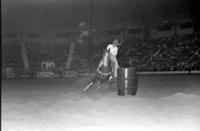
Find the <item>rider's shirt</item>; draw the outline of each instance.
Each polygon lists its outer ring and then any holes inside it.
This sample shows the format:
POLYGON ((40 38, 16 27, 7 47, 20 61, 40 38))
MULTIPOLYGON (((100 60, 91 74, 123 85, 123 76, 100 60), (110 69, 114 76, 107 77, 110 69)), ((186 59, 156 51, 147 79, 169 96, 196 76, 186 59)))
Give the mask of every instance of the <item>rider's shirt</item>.
POLYGON ((116 56, 118 52, 118 47, 112 44, 110 44, 107 46, 107 50, 110 50, 111 55, 116 56))

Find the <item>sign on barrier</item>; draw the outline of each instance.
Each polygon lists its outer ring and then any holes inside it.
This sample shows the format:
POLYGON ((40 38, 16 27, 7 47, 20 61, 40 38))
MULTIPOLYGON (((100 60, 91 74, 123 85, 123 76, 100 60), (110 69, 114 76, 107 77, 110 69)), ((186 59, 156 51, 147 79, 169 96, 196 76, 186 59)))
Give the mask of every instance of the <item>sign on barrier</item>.
POLYGON ((79 75, 80 74, 74 71, 64 71, 63 73, 63 77, 78 77, 79 75))
POLYGON ((15 73, 12 67, 6 67, 6 78, 15 78, 15 73))
POLYGON ((48 71, 41 71, 43 72, 38 72, 37 74, 37 78, 51 78, 55 76, 54 72, 48 71))

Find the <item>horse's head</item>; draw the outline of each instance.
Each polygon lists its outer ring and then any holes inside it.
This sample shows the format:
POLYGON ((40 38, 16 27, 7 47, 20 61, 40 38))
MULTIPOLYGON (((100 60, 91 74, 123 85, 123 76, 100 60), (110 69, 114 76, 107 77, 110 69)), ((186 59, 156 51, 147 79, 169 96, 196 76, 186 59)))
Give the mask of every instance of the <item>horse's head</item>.
POLYGON ((103 56, 102 61, 103 59, 103 64, 105 67, 109 66, 110 62, 110 52, 108 50, 104 50, 103 56))
POLYGON ((110 56, 110 52, 106 50, 104 50, 102 60, 101 58, 101 63, 102 63, 100 67, 98 67, 97 71, 98 73, 96 74, 99 74, 102 78, 101 79, 104 77, 106 77, 110 75, 112 75, 112 66, 110 56))

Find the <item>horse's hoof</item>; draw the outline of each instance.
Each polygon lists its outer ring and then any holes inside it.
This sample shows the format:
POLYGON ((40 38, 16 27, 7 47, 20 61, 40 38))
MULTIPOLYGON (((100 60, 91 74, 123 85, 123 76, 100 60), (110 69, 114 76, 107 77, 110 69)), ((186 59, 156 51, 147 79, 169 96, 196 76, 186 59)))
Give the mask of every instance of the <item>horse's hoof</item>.
POLYGON ((106 89, 110 86, 108 85, 103 88, 106 89))
POLYGON ((85 92, 88 90, 86 89, 81 90, 84 92, 85 92))

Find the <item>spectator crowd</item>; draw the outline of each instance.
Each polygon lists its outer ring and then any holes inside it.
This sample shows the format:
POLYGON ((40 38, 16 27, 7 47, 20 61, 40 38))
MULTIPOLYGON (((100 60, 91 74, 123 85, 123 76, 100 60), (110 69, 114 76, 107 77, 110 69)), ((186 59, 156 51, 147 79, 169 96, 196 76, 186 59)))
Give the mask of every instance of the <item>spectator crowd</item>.
POLYGON ((127 42, 122 46, 124 46, 121 52, 121 57, 118 59, 121 59, 121 65, 124 66, 132 66, 141 71, 175 71, 196 70, 200 70, 200 37, 199 33, 195 33, 195 34, 186 35, 169 37, 165 38, 150 40, 147 42, 142 41, 144 40, 135 40, 137 39, 127 40, 127 42))

